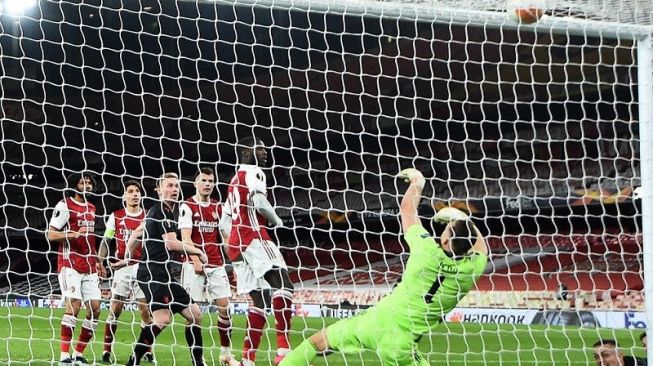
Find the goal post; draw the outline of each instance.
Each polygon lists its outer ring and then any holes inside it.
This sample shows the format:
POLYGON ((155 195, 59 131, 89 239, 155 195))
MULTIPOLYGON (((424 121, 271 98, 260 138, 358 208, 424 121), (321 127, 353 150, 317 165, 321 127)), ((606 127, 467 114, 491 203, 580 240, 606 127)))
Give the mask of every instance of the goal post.
MULTIPOLYGON (((650 147, 653 143, 653 35, 649 34, 637 41, 639 115, 641 154, 641 164, 642 186, 644 193, 642 200, 642 216, 644 275, 644 290, 646 294, 653 294, 653 196, 650 192, 653 187, 653 151, 650 147)), ((651 333, 653 329, 653 296, 646 296, 645 305, 647 324, 647 332, 651 333)), ((653 366, 653 347, 649 347, 647 351, 648 364, 653 366)))

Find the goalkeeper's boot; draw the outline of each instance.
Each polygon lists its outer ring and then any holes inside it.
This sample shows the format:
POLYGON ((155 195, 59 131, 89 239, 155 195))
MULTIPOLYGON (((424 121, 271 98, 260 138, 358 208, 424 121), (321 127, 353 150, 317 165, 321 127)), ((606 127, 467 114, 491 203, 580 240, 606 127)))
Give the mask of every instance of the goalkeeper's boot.
POLYGON ((157 363, 152 352, 149 352, 145 353, 142 359, 143 360, 150 363, 155 364, 157 363))
POLYGON ((111 364, 111 353, 106 351, 104 351, 102 357, 102 363, 105 364, 111 364))
POLYGON ((90 365, 88 361, 82 356, 78 356, 80 355, 76 356, 75 356, 73 364, 77 366, 88 366, 90 365))

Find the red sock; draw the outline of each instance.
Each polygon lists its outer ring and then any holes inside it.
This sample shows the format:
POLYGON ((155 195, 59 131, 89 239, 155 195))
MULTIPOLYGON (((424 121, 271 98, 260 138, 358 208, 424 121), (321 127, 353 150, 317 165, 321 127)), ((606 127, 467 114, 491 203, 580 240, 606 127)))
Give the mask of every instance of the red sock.
POLYGON ((224 316, 220 314, 218 316, 218 329, 220 337, 221 347, 231 347, 231 338, 230 340, 231 332, 232 323, 231 325, 231 319, 229 315, 224 316))
POLYGON ((68 353, 70 352, 70 347, 74 331, 75 326, 77 321, 76 317, 71 314, 64 314, 61 324, 61 352, 68 353))
POLYGON ((83 322, 81 331, 75 347, 75 352, 83 353, 86 347, 93 336, 95 328, 97 327, 97 321, 92 321, 86 318, 83 322))
POLYGON ((248 311, 248 325, 247 334, 244 340, 243 355, 243 359, 247 359, 254 362, 256 358, 256 352, 260 343, 263 328, 266 323, 266 319, 264 311, 262 309, 254 307, 250 307, 248 311))
POLYGON ((105 324, 104 337, 104 351, 110 353, 112 348, 112 345, 117 328, 117 323, 112 323, 108 322, 105 324))
POLYGON ((292 293, 285 290, 278 290, 274 292, 272 299, 272 306, 275 318, 275 325, 277 337, 277 348, 283 348, 290 349, 289 338, 289 333, 291 325, 292 309, 292 293))

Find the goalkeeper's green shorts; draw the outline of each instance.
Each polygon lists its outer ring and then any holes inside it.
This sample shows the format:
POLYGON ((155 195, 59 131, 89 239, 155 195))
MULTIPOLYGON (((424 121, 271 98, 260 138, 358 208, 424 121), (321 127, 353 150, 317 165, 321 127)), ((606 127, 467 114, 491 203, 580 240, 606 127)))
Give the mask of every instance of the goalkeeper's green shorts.
POLYGON ((358 354, 364 349, 375 351, 381 360, 383 365, 404 366, 428 366, 428 363, 418 350, 413 334, 399 327, 391 321, 393 314, 378 314, 373 309, 355 317, 341 320, 327 327, 327 336, 329 349, 348 354, 358 354))

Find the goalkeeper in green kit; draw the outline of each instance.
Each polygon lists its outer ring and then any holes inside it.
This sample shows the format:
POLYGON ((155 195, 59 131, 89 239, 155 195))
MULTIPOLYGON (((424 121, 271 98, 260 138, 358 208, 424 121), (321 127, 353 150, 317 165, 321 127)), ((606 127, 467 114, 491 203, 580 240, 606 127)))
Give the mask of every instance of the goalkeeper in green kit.
POLYGON ((280 366, 306 366, 320 353, 335 351, 358 354, 364 349, 375 351, 384 365, 412 365, 425 366, 430 365, 417 349, 417 342, 423 334, 430 333, 469 291, 484 271, 488 260, 488 251, 484 238, 466 214, 454 208, 446 208, 439 211, 434 218, 438 222, 447 224, 438 243, 421 224, 417 211, 425 181, 423 176, 417 169, 404 169, 398 176, 410 182, 401 203, 400 212, 404 237, 409 247, 410 255, 401 281, 392 292, 371 308, 355 317, 341 320, 305 340, 285 357, 280 366))

